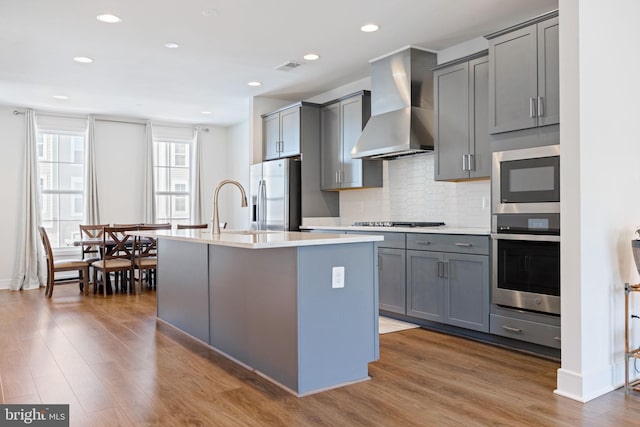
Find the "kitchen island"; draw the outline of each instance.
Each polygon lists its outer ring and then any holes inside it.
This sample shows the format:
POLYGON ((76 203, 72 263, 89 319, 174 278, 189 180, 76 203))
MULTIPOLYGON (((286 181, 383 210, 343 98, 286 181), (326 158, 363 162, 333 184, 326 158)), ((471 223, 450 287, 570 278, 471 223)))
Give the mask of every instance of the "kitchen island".
POLYGON ((298 396, 305 395, 368 379, 368 363, 379 359, 378 320, 377 241, 382 240, 381 236, 318 234, 295 232, 268 232, 224 231, 220 235, 201 230, 156 231, 158 242, 157 309, 159 318, 207 344, 228 357, 276 383, 298 396))

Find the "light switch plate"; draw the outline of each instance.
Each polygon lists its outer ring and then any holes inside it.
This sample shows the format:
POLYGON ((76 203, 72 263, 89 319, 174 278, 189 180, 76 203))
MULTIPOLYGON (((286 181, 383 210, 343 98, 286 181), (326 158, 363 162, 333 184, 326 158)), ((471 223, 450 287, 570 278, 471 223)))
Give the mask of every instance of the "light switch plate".
POLYGON ((332 288, 344 288, 345 269, 344 266, 337 266, 332 268, 332 288))

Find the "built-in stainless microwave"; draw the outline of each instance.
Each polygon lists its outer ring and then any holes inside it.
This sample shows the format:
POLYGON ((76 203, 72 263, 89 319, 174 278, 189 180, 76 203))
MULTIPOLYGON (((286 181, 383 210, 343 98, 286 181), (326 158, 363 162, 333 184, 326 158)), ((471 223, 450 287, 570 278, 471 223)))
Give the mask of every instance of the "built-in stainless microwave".
POLYGON ((546 146, 497 152, 493 152, 492 163, 492 205, 494 214, 513 213, 560 213, 560 150, 559 145, 546 146))

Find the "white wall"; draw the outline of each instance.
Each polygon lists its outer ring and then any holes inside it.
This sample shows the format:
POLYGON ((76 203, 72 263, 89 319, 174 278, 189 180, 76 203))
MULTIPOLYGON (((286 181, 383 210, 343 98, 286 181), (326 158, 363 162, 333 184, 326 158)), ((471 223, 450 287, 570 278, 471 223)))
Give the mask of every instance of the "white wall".
MULTIPOLYGON (((213 192, 219 182, 229 177, 230 169, 228 158, 227 140, 228 136, 227 128, 223 128, 212 126, 202 126, 209 129, 209 132, 201 132, 202 152, 202 174, 204 185, 203 192, 205 212, 205 218, 202 219, 207 222, 211 220, 213 209, 213 192)), ((219 199, 219 213, 221 222, 231 222, 231 207, 233 203, 239 203, 240 197, 236 189, 227 186, 220 192, 219 199)))
POLYGON ((17 240, 18 207, 22 200, 21 194, 22 182, 20 171, 23 170, 25 115, 13 115, 14 108, 6 106, 0 106, 0 163, 0 198, 5 206, 0 211, 0 234, 4 242, 0 247, 0 289, 8 289, 13 272, 17 240))
POLYGON ((640 223, 639 172, 640 146, 638 139, 637 121, 640 116, 640 81, 636 75, 640 65, 640 58, 635 54, 640 33, 636 20, 640 13, 640 3, 635 0, 619 0, 613 5, 596 0, 560 0, 561 158, 562 241, 561 245, 562 345, 562 365, 558 372, 558 381, 556 393, 582 401, 587 401, 621 385, 624 377, 624 281, 638 282, 638 275, 632 260, 630 245, 636 226, 640 223))
MULTIPOLYGON (((229 178, 237 180, 242 184, 249 198, 250 185, 249 166, 251 163, 251 140, 250 123, 248 120, 228 128, 228 141, 227 145, 228 149, 229 178)), ((249 208, 242 208, 238 203, 236 198, 230 205, 230 217, 229 228, 240 229, 249 229, 249 208)))
POLYGON ((483 37, 478 37, 442 50, 438 51, 437 58, 438 64, 442 64, 450 61, 464 57, 483 50, 488 49, 488 40, 483 37))

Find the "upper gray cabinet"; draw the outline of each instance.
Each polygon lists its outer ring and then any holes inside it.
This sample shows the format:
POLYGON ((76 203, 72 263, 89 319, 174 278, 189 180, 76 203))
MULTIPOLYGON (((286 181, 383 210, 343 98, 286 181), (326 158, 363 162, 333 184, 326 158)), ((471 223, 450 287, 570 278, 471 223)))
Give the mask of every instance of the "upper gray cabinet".
MULTIPOLYGON (((318 105, 303 103, 298 103, 274 112, 262 115, 263 123, 263 156, 264 160, 270 160, 279 158, 296 156, 301 154, 301 139, 304 134, 305 122, 311 120, 317 120, 317 116, 305 113, 309 109, 317 109, 318 105), (313 118, 308 118, 305 116, 313 116, 313 118)), ((317 127, 317 123, 312 126, 317 127)))
POLYGON ((435 158, 435 180, 459 180, 489 177, 491 172, 491 163, 488 133, 488 61, 487 52, 486 51, 441 65, 434 70, 435 158))
POLYGON ((371 114, 370 102, 370 92, 362 91, 337 100, 324 105, 321 111, 321 181, 323 190, 334 190, 382 186, 382 162, 374 160, 352 159, 351 152, 371 114))
POLYGON ((555 124, 559 124, 559 81, 558 12, 554 11, 510 28, 485 36, 489 41, 489 130, 492 134, 555 124))

